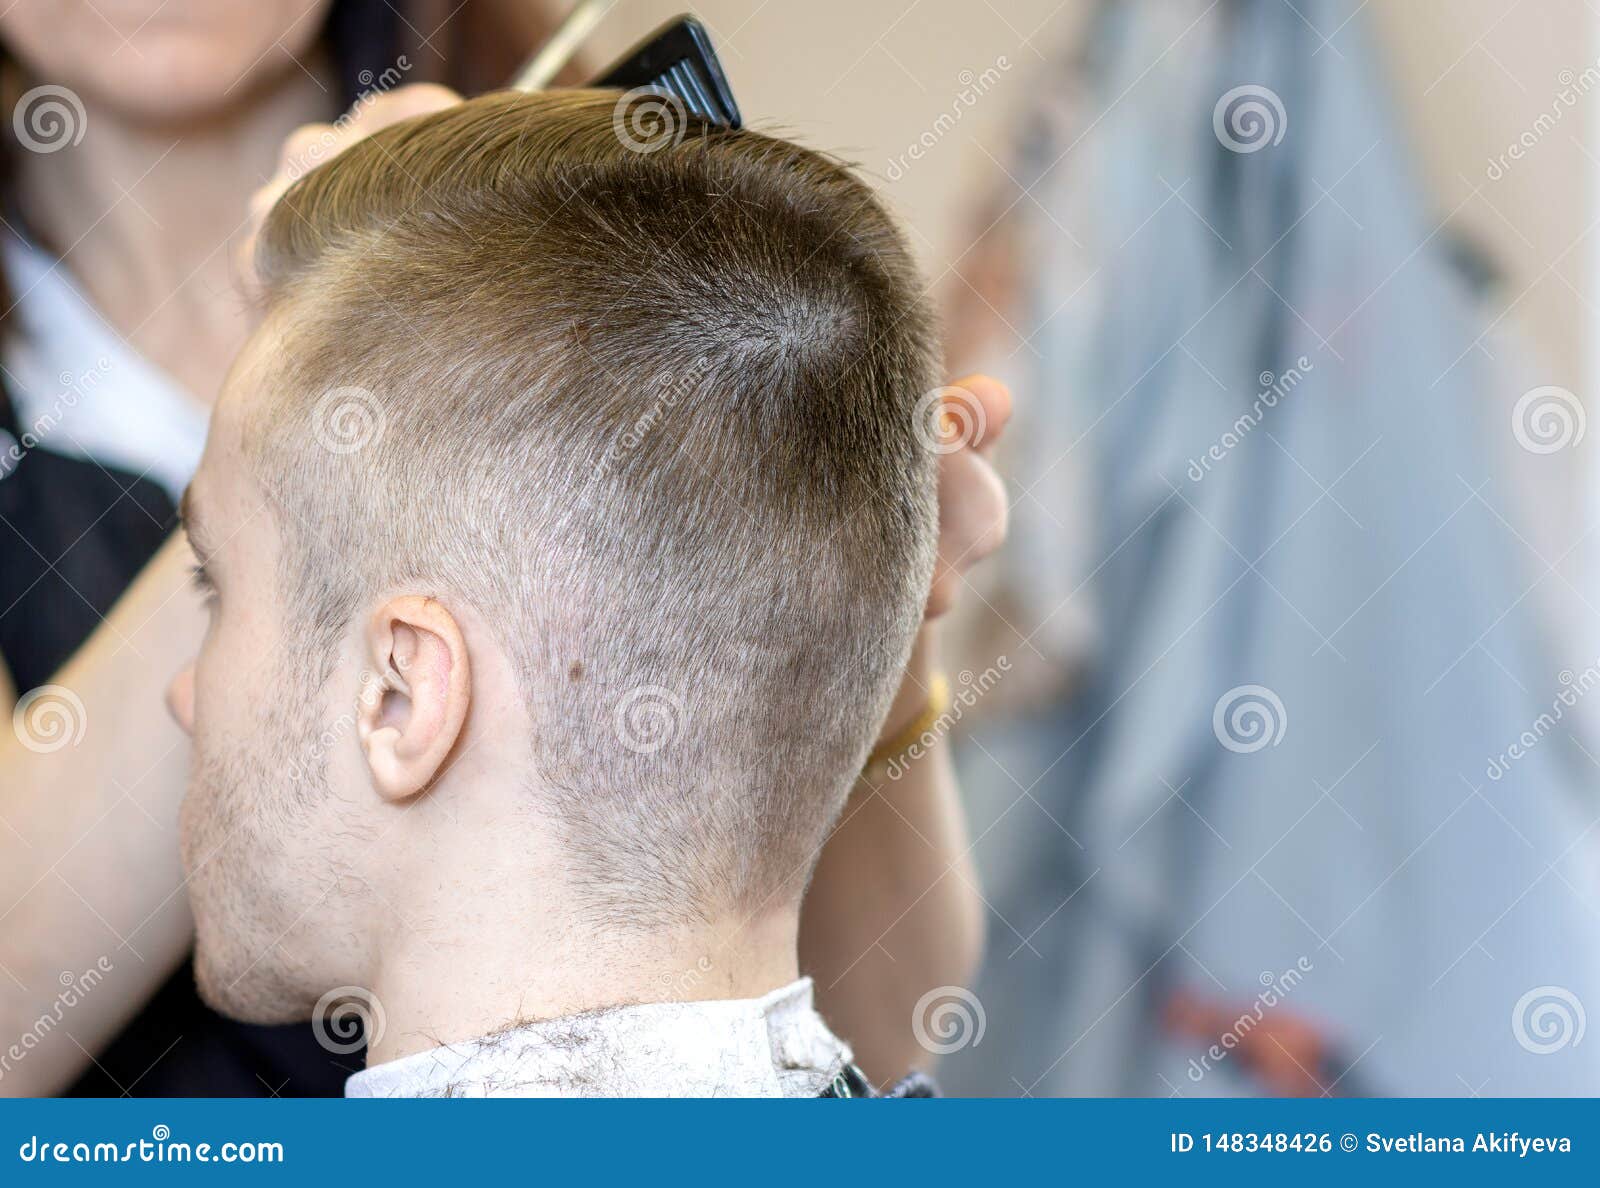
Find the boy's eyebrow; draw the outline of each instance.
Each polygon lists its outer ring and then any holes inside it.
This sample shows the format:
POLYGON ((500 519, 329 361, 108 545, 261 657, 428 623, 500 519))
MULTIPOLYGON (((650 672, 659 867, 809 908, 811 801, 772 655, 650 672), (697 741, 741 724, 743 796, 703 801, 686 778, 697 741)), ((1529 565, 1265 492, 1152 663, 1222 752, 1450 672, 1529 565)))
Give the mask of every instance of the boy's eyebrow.
POLYGON ((210 553, 210 549, 206 546, 202 521, 197 517, 193 484, 191 481, 185 488, 180 498, 178 510, 179 518, 194 552, 203 560, 210 553))

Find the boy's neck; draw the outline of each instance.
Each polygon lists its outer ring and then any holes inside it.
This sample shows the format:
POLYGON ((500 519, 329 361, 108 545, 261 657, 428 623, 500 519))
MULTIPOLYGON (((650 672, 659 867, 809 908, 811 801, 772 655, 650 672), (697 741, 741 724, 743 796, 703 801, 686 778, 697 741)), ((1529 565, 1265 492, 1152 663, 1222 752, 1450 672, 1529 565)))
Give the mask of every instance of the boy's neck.
MULTIPOLYGON (((382 1033, 369 1038, 368 1064, 380 1064, 437 1046, 465 1041, 525 1023, 631 1004, 756 998, 797 979, 797 911, 788 910, 751 920, 726 919, 717 924, 672 932, 600 933, 568 914, 558 915, 528 903, 526 911, 508 911, 503 903, 483 907, 431 937, 395 918, 387 922, 393 933, 381 946, 370 988, 383 1013, 382 1033)), ((417 919, 441 919, 419 912, 417 919)))

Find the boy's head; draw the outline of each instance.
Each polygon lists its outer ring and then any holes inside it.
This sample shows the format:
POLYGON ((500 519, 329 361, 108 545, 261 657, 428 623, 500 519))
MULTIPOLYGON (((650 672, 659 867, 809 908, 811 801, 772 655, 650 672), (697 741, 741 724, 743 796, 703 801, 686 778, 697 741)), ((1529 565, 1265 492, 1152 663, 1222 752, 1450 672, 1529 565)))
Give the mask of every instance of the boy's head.
POLYGON ((585 930, 669 929, 794 910, 815 856, 887 709, 923 608, 935 545, 934 460, 925 404, 939 366, 929 310, 905 244, 871 193, 839 165, 781 140, 690 126, 680 139, 643 144, 614 123, 615 95, 574 92, 542 96, 494 95, 381 131, 301 180, 270 215, 258 251, 268 315, 230 375, 184 515, 216 594, 206 641, 176 700, 191 701, 198 760, 182 817, 204 992, 232 1013, 260 1019, 301 1017, 328 986, 363 979, 379 927, 401 930, 418 886, 469 883, 523 894, 540 881, 585 930))

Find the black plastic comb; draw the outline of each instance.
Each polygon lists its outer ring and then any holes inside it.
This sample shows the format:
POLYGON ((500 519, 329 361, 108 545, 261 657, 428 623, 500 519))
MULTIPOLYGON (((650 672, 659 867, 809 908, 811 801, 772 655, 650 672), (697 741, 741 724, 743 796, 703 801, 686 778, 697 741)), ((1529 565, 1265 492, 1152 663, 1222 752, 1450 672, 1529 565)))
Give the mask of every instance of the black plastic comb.
POLYGON ((741 114, 704 26, 694 17, 684 13, 661 26, 603 72, 591 85, 629 90, 644 88, 664 91, 680 99, 688 113, 720 127, 741 128, 741 114))
MULTIPOLYGON (((693 15, 683 14, 665 23, 607 68, 589 86, 629 90, 646 89, 666 92, 681 102, 686 112, 719 127, 739 128, 743 120, 705 27, 693 15)), ((611 7, 613 0, 579 0, 539 51, 524 65, 511 85, 513 89, 531 92, 548 87, 611 7)))

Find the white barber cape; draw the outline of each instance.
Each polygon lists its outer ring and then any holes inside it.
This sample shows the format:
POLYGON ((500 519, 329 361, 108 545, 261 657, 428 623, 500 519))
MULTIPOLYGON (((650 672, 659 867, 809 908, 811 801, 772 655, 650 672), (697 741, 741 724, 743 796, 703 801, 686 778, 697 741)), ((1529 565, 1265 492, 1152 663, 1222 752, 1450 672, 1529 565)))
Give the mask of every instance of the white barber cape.
POLYGON ((346 1097, 816 1097, 851 1060, 850 1049, 830 1031, 814 1008, 812 979, 804 978, 757 999, 632 1005, 523 1024, 481 1038, 435 1048, 366 1069, 346 1081, 346 1097))

